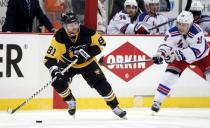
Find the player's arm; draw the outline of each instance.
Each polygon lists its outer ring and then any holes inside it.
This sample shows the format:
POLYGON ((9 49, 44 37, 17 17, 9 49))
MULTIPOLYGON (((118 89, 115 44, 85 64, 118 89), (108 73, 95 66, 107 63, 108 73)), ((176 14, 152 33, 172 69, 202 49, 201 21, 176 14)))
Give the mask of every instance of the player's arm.
POLYGON ((106 44, 106 43, 102 37, 101 36, 101 35, 96 32, 91 36, 91 44, 86 48, 81 48, 75 51, 74 50, 74 54, 78 56, 78 63, 80 64, 85 62, 96 56, 102 52, 102 46, 103 48, 106 44))
POLYGON ((56 40, 54 36, 51 42, 51 44, 48 49, 45 56, 44 61, 45 66, 49 69, 50 68, 53 66, 57 65, 57 61, 62 58, 60 57, 66 52, 65 45, 57 41, 56 40))
POLYGON ((158 48, 158 52, 161 52, 159 53, 166 55, 164 54, 169 54, 173 48, 175 44, 174 41, 174 40, 170 33, 167 31, 165 35, 164 40, 159 46, 158 48))
POLYGON ((103 49, 104 46, 105 48, 106 44, 106 43, 104 39, 100 34, 96 32, 92 37, 91 35, 91 44, 88 48, 88 49, 90 52, 91 56, 93 56, 93 57, 101 53, 103 49))
POLYGON ((162 64, 165 59, 165 62, 169 63, 173 61, 175 59, 171 56, 169 56, 171 51, 172 51, 175 44, 174 41, 173 37, 171 37, 171 34, 167 31, 164 38, 164 41, 160 44, 156 53, 152 58, 154 63, 158 64, 162 64))
POLYGON ((193 37, 193 42, 191 42, 187 48, 179 51, 180 53, 181 54, 182 54, 180 59, 182 60, 191 61, 195 60, 201 57, 202 57, 202 56, 206 51, 208 49, 207 44, 207 42, 204 36, 204 33, 202 32, 200 32, 193 37))

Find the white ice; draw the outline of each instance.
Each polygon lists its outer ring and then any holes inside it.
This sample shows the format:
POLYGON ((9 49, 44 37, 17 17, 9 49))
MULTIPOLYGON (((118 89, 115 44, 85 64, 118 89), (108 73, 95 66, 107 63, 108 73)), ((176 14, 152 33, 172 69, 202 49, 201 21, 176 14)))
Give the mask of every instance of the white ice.
POLYGON ((0 128, 210 128, 210 108, 202 108, 204 109, 194 108, 187 109, 179 108, 164 108, 158 113, 153 117, 149 108, 128 108, 127 111, 127 120, 121 119, 114 115, 111 110, 107 109, 103 110, 77 110, 75 119, 69 116, 66 110, 58 110, 46 111, 47 110, 40 111, 18 111, 13 114, 9 114, 5 111, 0 111, 0 128), (36 120, 41 120, 43 123, 36 123, 36 120))

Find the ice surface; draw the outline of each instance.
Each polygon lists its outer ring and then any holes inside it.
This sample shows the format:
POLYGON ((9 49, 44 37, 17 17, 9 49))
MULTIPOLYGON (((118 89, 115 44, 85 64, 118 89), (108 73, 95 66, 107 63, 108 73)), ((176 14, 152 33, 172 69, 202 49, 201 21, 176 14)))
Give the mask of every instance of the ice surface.
POLYGON ((69 116, 66 110, 59 110, 45 111, 47 110, 39 111, 18 111, 13 114, 9 114, 5 111, 0 111, 0 128, 210 128, 210 108, 201 108, 203 109, 195 108, 186 109, 180 108, 164 108, 160 110, 161 111, 154 116, 153 117, 149 108, 128 108, 127 111, 127 120, 121 119, 116 116, 112 111, 108 109, 100 110, 77 110, 75 119, 69 116), (36 123, 36 120, 42 120, 42 123, 36 123))

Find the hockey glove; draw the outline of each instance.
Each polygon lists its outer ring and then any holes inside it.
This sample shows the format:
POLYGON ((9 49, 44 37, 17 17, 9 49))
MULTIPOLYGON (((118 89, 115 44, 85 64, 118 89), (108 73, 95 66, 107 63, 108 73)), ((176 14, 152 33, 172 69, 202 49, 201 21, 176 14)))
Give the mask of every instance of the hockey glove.
POLYGON ((165 56, 161 55, 161 53, 158 53, 156 54, 152 57, 153 63, 158 64, 163 64, 164 57, 165 56))
POLYGON ((150 34, 150 33, 146 26, 145 26, 141 23, 137 23, 134 28, 135 35, 136 34, 150 34))
POLYGON ((55 79, 56 77, 56 80, 60 80, 64 79, 64 74, 61 73, 62 69, 57 66, 52 66, 49 70, 50 73, 52 77, 52 79, 55 79))
POLYGON ((80 64, 85 62, 92 57, 83 49, 79 49, 79 50, 74 51, 74 54, 78 56, 78 61, 76 61, 80 64))
POLYGON ((175 60, 175 56, 172 54, 168 54, 170 55, 166 55, 165 59, 164 57, 166 63, 171 63, 175 60))
POLYGON ((170 55, 173 56, 174 56, 174 58, 178 61, 185 60, 185 58, 181 50, 175 50, 171 52, 170 55))
POLYGON ((104 56, 103 56, 99 59, 98 63, 102 66, 104 66, 104 56))

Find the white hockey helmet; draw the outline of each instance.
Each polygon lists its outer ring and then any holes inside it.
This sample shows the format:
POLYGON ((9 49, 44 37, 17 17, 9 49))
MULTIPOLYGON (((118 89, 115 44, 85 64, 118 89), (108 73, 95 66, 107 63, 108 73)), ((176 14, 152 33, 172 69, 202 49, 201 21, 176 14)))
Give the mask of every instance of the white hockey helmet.
POLYGON ((124 3, 124 7, 126 7, 128 5, 136 6, 137 7, 138 6, 136 0, 126 0, 124 3))
POLYGON ((160 2, 160 0, 144 0, 145 4, 149 5, 150 4, 156 4, 160 2))
POLYGON ((201 2, 202 1, 193 1, 190 8, 190 11, 202 11, 203 10, 203 6, 201 2))
POLYGON ((193 23, 194 17, 193 19, 193 14, 191 12, 187 11, 183 11, 178 15, 177 20, 177 22, 181 23, 185 23, 191 25, 193 23))

